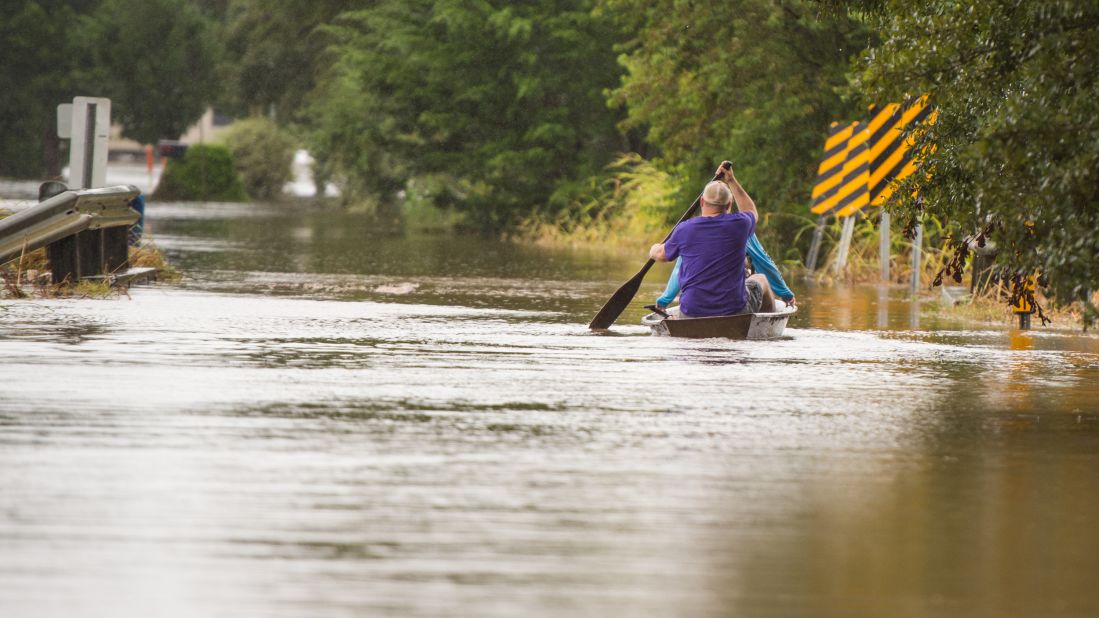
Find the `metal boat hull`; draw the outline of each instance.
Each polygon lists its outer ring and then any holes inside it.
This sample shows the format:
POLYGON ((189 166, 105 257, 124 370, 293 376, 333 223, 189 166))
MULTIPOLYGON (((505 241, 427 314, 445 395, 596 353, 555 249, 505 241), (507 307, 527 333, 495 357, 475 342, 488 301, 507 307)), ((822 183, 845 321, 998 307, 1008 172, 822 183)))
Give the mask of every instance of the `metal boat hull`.
POLYGON ((777 312, 694 318, 664 317, 654 313, 646 315, 641 323, 650 326, 653 335, 689 338, 722 338, 744 340, 774 339, 782 336, 789 317, 796 313, 796 307, 787 307, 777 312))

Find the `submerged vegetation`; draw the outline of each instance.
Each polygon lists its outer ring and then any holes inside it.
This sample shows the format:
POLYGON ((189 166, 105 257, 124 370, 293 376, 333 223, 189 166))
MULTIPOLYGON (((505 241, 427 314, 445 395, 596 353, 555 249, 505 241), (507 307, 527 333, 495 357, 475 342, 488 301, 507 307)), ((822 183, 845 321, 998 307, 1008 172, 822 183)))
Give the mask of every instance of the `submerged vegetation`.
POLYGON ((167 282, 177 282, 182 279, 182 273, 168 262, 163 252, 150 240, 146 238, 137 246, 131 246, 129 250, 129 266, 136 268, 155 268, 157 280, 167 282))
MULTIPOLYGON (((53 282, 45 247, 28 252, 0 267, 0 299, 13 299, 73 297, 80 298, 103 298, 125 293, 125 287, 112 284, 104 279, 83 280, 76 282, 53 282)), ((172 266, 155 244, 146 240, 139 246, 129 248, 129 267, 154 267, 156 280, 170 282, 180 281, 182 274, 172 266)), ((0 211, 0 219, 7 215, 0 211)))

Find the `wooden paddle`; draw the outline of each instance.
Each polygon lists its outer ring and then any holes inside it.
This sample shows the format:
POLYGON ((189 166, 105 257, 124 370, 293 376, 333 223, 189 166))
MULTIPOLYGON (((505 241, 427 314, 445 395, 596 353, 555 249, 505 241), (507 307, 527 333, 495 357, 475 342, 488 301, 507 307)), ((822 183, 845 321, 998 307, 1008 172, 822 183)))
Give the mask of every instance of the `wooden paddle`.
MULTIPOLYGON (((604 330, 609 328, 621 314, 633 299, 638 291, 641 283, 647 273, 656 262, 651 257, 638 273, 618 289, 599 311, 589 324, 589 330, 604 330)), ((676 226, 692 216, 699 207, 702 196, 701 192, 694 202, 681 217, 665 238, 664 243, 669 239, 676 226)), ((730 169, 732 164, 725 160, 719 169, 730 169)), ((722 176, 720 171, 714 176, 714 180, 718 180, 722 176)))

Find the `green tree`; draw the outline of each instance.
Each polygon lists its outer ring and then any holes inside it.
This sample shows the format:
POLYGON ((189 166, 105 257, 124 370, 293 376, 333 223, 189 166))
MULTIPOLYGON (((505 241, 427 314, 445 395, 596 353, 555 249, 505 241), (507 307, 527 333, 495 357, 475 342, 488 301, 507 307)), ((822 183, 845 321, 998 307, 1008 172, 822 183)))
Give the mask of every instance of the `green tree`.
POLYGON ((213 201, 245 201, 248 197, 240 176, 234 164, 233 156, 227 146, 203 144, 189 147, 183 157, 169 162, 158 184, 153 199, 169 201, 190 200, 213 201))
POLYGON ((610 96, 612 102, 628 110, 623 129, 642 131, 662 169, 678 172, 685 181, 682 199, 687 204, 722 158, 733 160, 739 177, 766 211, 781 209, 804 213, 827 126, 832 121, 859 117, 863 109, 842 99, 837 90, 844 85, 852 57, 866 47, 869 32, 863 24, 842 12, 822 13, 814 3, 800 0, 739 0, 717 3, 702 3, 679 0, 602 0, 603 9, 615 15, 632 37, 622 48, 621 61, 627 72, 610 96))
POLYGON ((605 106, 602 91, 614 84, 619 72, 612 49, 618 33, 609 19, 592 12, 592 3, 582 0, 541 0, 519 4, 503 2, 452 3, 441 0, 381 0, 373 7, 350 13, 327 30, 335 42, 330 66, 312 100, 310 117, 315 155, 354 192, 375 194, 385 200, 415 176, 441 175, 454 190, 444 197, 468 214, 480 228, 497 229, 513 224, 519 217, 562 204, 551 196, 557 188, 599 171, 623 145, 615 126, 617 115, 605 106))
POLYGON ((220 101, 227 108, 240 115, 274 112, 273 117, 281 124, 289 123, 300 109, 306 94, 314 88, 316 75, 320 72, 326 40, 316 33, 317 27, 331 22, 339 13, 366 5, 367 0, 284 0, 275 4, 264 0, 221 0, 226 17, 225 42, 226 87, 220 101))
POLYGON ((124 134, 142 143, 153 143, 162 138, 176 138, 200 117, 217 93, 219 82, 218 68, 221 47, 214 24, 187 0, 104 0, 93 14, 84 20, 80 29, 81 44, 86 61, 81 82, 87 92, 111 98, 113 119, 124 127, 124 134))
MULTIPOLYGON (((1000 247, 998 262, 1022 272, 1044 271, 1058 300, 1074 301, 1099 287, 1099 75, 1099 5, 1091 2, 998 0, 977 3, 943 0, 914 3, 888 0, 877 14, 883 42, 865 54, 854 90, 875 101, 896 100, 908 94, 930 93, 939 120, 918 138, 927 155, 924 169, 931 173, 913 175, 909 188, 918 190, 919 201, 908 191, 899 191, 893 208, 909 218, 932 215, 951 223, 960 236, 975 234, 992 225, 992 238, 1000 247)), ((1088 319, 1098 318, 1092 306, 1088 319)))
POLYGON ((291 165, 293 161, 295 143, 291 136, 272 121, 263 117, 253 117, 235 122, 232 126, 226 140, 232 155, 234 165, 241 178, 245 190, 249 196, 255 199, 269 200, 280 197, 284 186, 291 178, 291 165))
POLYGON ((70 32, 79 15, 91 9, 91 2, 67 2, 60 0, 25 1, 0 3, 0 90, 4 94, 0 98, 0 175, 27 177, 59 174, 61 169, 59 141, 56 135, 56 105, 71 100, 74 94, 73 75, 79 51, 74 45, 70 32))

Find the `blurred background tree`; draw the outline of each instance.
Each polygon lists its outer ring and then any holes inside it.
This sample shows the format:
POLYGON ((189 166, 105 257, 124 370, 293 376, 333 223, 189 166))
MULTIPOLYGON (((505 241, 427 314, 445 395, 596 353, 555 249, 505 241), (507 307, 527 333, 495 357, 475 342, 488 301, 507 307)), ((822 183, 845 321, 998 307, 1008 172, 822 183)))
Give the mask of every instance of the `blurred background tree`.
POLYGON ((176 138, 201 115, 218 90, 221 42, 215 22, 206 17, 192 1, 184 0, 33 0, 0 3, 0 43, 4 47, 0 68, 0 162, 0 175, 27 177, 57 176, 61 169, 60 142, 56 136, 56 106, 78 95, 111 97, 113 119, 123 124, 127 135, 143 143, 152 143, 161 138, 176 138))
POLYGON ((263 114, 284 125, 294 120, 306 96, 315 86, 316 76, 322 72, 323 53, 328 41, 316 31, 319 26, 329 23, 342 12, 359 8, 370 3, 365 0, 284 0, 274 3, 263 0, 205 0, 211 12, 220 12, 224 21, 225 66, 225 83, 218 101, 221 109, 238 116, 263 114))
POLYGON ((295 142, 292 136, 267 117, 252 117, 234 122, 226 138, 234 166, 240 177, 248 197, 259 200, 271 200, 280 198, 285 184, 291 180, 291 169, 295 148, 295 142))
POLYGON ((144 144, 154 143, 163 138, 173 139, 184 133, 204 112, 218 91, 220 76, 221 41, 214 23, 189 0, 103 0, 92 14, 83 19, 78 32, 82 46, 80 86, 86 91, 112 99, 112 119, 123 126, 124 135, 144 144))
POLYGON ((24 2, 0 2, 0 90, 3 94, 0 98, 0 176, 55 176, 61 172, 60 142, 56 136, 56 105, 72 99, 78 49, 68 33, 80 15, 88 13, 95 6, 96 1, 33 0, 24 2))
POLYGON ((526 3, 457 3, 429 0, 381 0, 368 9, 346 13, 325 31, 334 41, 327 70, 310 100, 307 126, 313 131, 312 147, 317 157, 351 192, 387 202, 413 178, 433 175, 445 178, 447 188, 436 201, 461 209, 480 230, 501 230, 548 206, 557 188, 602 170, 624 143, 614 125, 620 116, 606 107, 602 93, 618 79, 613 49, 618 33, 609 19, 592 12, 592 3, 584 0, 542 0, 526 3))

